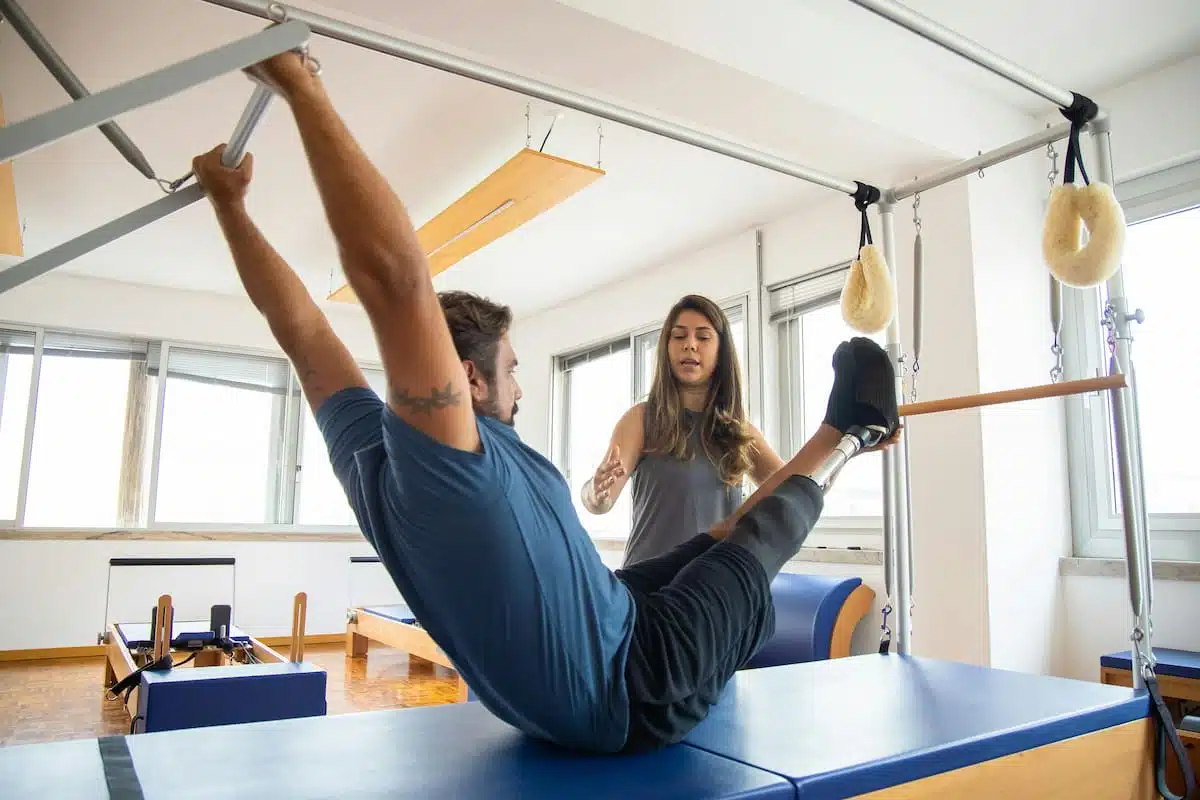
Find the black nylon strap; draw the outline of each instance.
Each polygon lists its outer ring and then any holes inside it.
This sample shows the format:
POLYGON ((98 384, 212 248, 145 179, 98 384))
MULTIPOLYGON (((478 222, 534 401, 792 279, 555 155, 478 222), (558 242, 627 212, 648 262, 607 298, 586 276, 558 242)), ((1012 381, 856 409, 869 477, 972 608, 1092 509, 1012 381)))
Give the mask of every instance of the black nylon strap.
POLYGON ((1196 796, 1196 778, 1185 750, 1176 730, 1169 710, 1166 705, 1158 685, 1156 676, 1152 673, 1146 679, 1146 686, 1153 699, 1157 714, 1156 761, 1156 776, 1158 792, 1166 800, 1187 800, 1196 796), (1167 748, 1168 739, 1181 770, 1185 783, 1184 794, 1176 795, 1169 791, 1166 780, 1167 748))
POLYGON ((1079 140, 1083 127, 1097 116, 1099 112, 1097 104, 1088 97, 1072 92, 1072 105, 1060 109, 1060 113, 1071 123, 1067 150, 1064 159, 1063 184, 1073 184, 1075 180, 1075 170, 1077 165, 1085 186, 1089 183, 1082 157, 1082 152, 1079 140))
POLYGON ((861 224, 859 249, 868 244, 873 244, 867 213, 867 209, 870 205, 879 201, 881 194, 878 188, 855 180, 856 190, 852 196, 855 202, 855 206, 861 213, 861 224))
POLYGON ((110 800, 143 800, 144 796, 128 746, 126 738, 122 736, 111 736, 98 739, 98 747, 107 785, 110 800))

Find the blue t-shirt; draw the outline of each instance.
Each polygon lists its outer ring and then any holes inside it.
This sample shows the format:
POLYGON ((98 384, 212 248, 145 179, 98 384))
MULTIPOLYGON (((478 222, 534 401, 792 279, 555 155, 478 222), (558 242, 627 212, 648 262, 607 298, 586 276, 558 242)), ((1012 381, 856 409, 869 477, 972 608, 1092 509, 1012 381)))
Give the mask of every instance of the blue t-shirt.
POLYGON ((403 421, 369 389, 354 388, 335 393, 318 411, 315 418, 328 446, 332 463, 362 529, 418 620, 448 656, 481 702, 501 719, 529 734, 570 747, 616 752, 625 742, 628 725, 628 702, 624 669, 635 617, 635 605, 625 585, 605 566, 579 520, 567 484, 554 465, 520 440, 513 428, 488 417, 476 417, 483 450, 474 454, 444 445, 403 421))

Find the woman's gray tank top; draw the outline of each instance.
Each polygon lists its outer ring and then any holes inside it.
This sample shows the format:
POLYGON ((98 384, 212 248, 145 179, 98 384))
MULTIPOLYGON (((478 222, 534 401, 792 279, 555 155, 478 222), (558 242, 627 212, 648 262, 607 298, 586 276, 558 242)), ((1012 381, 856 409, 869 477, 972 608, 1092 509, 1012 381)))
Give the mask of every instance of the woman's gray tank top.
POLYGON ((663 554, 731 515, 744 502, 741 486, 730 486, 722 482, 717 468, 707 457, 702 446, 696 412, 686 411, 686 424, 693 425, 690 443, 693 456, 688 462, 657 454, 644 454, 632 473, 630 482, 632 507, 630 533, 625 550, 624 564, 628 565, 663 554))

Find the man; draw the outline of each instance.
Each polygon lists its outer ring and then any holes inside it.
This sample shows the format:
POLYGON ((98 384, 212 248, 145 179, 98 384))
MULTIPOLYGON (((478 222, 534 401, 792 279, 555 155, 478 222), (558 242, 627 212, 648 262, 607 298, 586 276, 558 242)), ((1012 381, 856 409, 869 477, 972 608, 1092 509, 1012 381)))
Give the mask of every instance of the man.
POLYGON ((249 70, 288 101, 348 279, 374 328, 387 378, 387 404, 376 396, 302 284, 251 222, 242 203, 254 162, 231 171, 220 164, 221 146, 195 160, 195 173, 208 193, 247 292, 294 366, 361 528, 427 632, 446 651, 484 706, 527 734, 574 748, 603 752, 646 750, 679 741, 705 714, 731 676, 774 632, 769 582, 800 547, 824 505, 822 487, 848 454, 886 442, 898 428, 891 366, 882 350, 863 339, 839 347, 826 425, 728 521, 665 555, 615 573, 605 567, 574 511, 570 490, 553 464, 521 442, 511 424, 519 396, 506 309, 471 295, 435 293, 426 259, 405 209, 356 143, 301 56, 288 52, 249 70))

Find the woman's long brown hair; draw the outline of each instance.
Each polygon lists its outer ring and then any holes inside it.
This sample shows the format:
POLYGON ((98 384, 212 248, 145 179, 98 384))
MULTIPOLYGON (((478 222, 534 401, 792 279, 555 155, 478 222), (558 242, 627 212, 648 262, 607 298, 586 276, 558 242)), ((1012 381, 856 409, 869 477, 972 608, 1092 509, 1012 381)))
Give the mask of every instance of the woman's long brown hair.
POLYGON ((692 430, 685 415, 678 383, 670 364, 669 345, 672 329, 683 311, 692 310, 704 316, 713 326, 718 336, 718 352, 717 363, 711 376, 703 410, 696 424, 700 426, 702 447, 708 458, 717 468, 722 480, 729 485, 738 485, 752 466, 750 454, 752 439, 747 429, 742 401, 738 357, 730 336, 728 319, 719 306, 707 298, 697 295, 687 295, 677 302, 671 310, 661 332, 657 347, 655 372, 647 403, 645 439, 647 452, 671 456, 683 460, 693 458, 688 441, 692 430))

